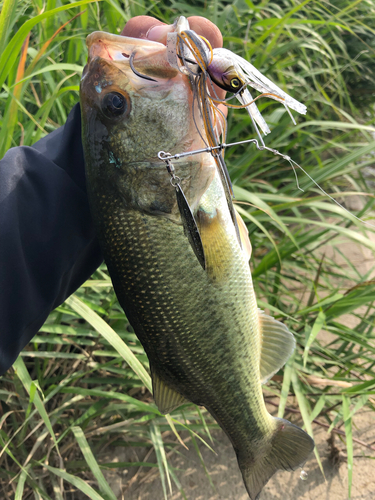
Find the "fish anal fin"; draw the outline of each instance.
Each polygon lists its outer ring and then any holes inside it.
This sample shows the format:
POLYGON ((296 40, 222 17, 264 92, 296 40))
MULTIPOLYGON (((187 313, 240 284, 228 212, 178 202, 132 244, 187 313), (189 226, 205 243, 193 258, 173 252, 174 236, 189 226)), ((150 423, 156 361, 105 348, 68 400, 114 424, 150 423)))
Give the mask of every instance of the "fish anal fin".
POLYGON ((167 414, 171 412, 183 404, 187 402, 186 398, 172 388, 166 383, 152 370, 153 394, 154 400, 159 410, 163 414, 167 414))
POLYGON ((262 450, 261 456, 255 456, 251 462, 241 460, 241 454, 238 455, 238 460, 246 488, 251 500, 257 500, 263 487, 277 470, 284 469, 282 470, 292 471, 303 465, 314 448, 314 441, 308 434, 298 427, 292 424, 287 420, 275 418, 276 428, 270 440, 262 450))
POLYGON ((292 353, 295 347, 295 340, 293 335, 284 324, 276 320, 272 317, 263 313, 264 312, 258 309, 261 337, 260 375, 261 383, 266 383, 286 362, 292 353))
POLYGON ((250 241, 247 227, 241 216, 237 211, 235 208, 235 212, 241 240, 242 245, 242 249, 248 260, 250 259, 252 251, 252 246, 250 241))

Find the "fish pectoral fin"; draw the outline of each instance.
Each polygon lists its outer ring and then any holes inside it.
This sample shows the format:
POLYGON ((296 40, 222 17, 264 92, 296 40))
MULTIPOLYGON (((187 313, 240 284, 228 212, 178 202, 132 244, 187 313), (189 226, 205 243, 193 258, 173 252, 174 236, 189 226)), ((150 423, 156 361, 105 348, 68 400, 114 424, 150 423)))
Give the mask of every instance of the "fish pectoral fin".
POLYGON ((267 315, 258 309, 261 338, 260 374, 261 383, 266 383, 286 362, 292 353, 295 347, 295 340, 293 335, 284 324, 267 315))
POLYGON ((163 414, 167 414, 171 412, 183 404, 189 401, 183 396, 169 386, 163 381, 160 378, 154 371, 152 371, 153 393, 154 400, 159 410, 163 414))
POLYGON ((250 260, 251 255, 252 251, 252 246, 250 241, 247 227, 241 216, 235 208, 235 212, 241 241, 242 245, 242 249, 248 260, 250 260))

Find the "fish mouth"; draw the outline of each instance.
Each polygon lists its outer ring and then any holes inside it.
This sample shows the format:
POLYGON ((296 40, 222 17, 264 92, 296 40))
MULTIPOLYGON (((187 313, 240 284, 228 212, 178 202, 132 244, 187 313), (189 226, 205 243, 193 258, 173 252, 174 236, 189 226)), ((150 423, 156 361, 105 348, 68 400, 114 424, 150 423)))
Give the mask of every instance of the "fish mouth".
POLYGON ((152 77, 163 80, 171 78, 177 75, 177 70, 170 65, 167 59, 166 48, 164 44, 154 41, 111 34, 105 32, 95 31, 86 38, 86 42, 88 49, 88 63, 99 58, 128 72, 132 72, 136 75, 140 76, 145 75, 147 79, 155 81, 152 77))
POLYGON ((130 58, 132 52, 141 50, 142 52, 146 50, 154 52, 155 50, 159 51, 166 48, 164 45, 158 42, 147 40, 116 35, 100 31, 96 31, 86 37, 86 43, 89 53, 89 58, 92 59, 99 57, 111 61, 125 61, 130 58))

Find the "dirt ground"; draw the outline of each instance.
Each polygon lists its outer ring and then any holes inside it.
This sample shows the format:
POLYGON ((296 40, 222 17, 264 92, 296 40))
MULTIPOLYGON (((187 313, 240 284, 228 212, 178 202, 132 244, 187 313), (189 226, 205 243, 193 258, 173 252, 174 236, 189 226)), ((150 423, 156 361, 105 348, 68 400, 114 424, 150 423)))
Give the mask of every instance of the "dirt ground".
MULTIPOLYGON (((317 449, 320 454, 324 471, 324 478, 313 453, 303 469, 309 474, 305 480, 300 479, 300 470, 291 473, 279 471, 273 476, 260 495, 260 500, 348 500, 348 474, 344 443, 337 434, 332 443, 326 429, 313 424, 317 449)), ((170 458, 188 500, 250 500, 245 489, 232 446, 223 432, 218 431, 213 434, 216 455, 201 443, 199 447, 214 487, 210 483, 193 446, 188 451, 180 449, 180 453, 170 458)), ((157 470, 141 470, 133 468, 128 470, 106 473, 106 476, 119 500, 164 500, 163 491, 157 470), (129 480, 132 484, 129 489, 129 480)), ((375 500, 375 453, 358 443, 354 443, 354 456, 352 500, 375 500)), ((368 272, 367 280, 374 277, 375 260, 373 252, 359 245, 344 243, 338 247, 342 253, 350 259, 360 272, 368 272)), ((366 410, 355 414, 353 437, 368 444, 375 444, 375 414, 366 410)), ((144 460, 148 451, 139 448, 135 457, 134 450, 119 448, 110 451, 110 461, 144 460)), ((320 250, 333 259, 341 266, 348 266, 343 256, 329 247, 320 250)), ((173 493, 168 497, 172 500, 179 500, 185 498, 174 488, 173 493)), ((297 425, 302 425, 296 414, 286 414, 287 418, 297 425)), ((275 414, 277 408, 269 406, 270 413, 275 414)), ((155 461, 155 455, 150 455, 146 461, 155 461)), ((293 401, 289 400, 288 405, 293 407, 293 401)), ((342 317, 347 325, 348 318, 342 317)))
MULTIPOLYGON (((291 473, 279 471, 273 476, 260 495, 260 500, 348 500, 347 473, 347 463, 342 452, 345 448, 337 436, 333 445, 327 442, 328 436, 326 430, 314 425, 316 444, 320 454, 325 474, 324 478, 313 454, 303 468, 308 474, 306 481, 300 478, 300 470, 291 473)), ((189 445, 189 451, 182 450, 180 455, 170 458, 188 500, 250 500, 245 489, 232 446, 223 432, 218 431, 213 434, 216 455, 201 443, 199 447, 214 487, 211 486, 193 446, 189 445)), ((125 471, 105 474, 119 500, 163 500, 163 491, 157 471, 146 470, 138 476, 132 487, 128 490, 127 485, 138 469, 134 468, 125 471)), ((375 457, 375 453, 356 443, 354 449, 355 460, 353 476, 352 500, 375 500, 375 461, 364 457, 369 454, 375 457)), ((375 441, 375 414, 364 413, 357 416, 354 437, 367 443, 375 441)), ((116 460, 123 461, 130 458, 129 452, 118 448, 115 452, 116 460)), ((174 487, 170 500, 182 500, 183 496, 174 487)), ((138 450, 138 459, 145 458, 146 450, 138 450)), ((299 421, 288 415, 288 418, 298 425, 299 421)), ((148 460, 152 461, 154 456, 150 456, 148 460)))

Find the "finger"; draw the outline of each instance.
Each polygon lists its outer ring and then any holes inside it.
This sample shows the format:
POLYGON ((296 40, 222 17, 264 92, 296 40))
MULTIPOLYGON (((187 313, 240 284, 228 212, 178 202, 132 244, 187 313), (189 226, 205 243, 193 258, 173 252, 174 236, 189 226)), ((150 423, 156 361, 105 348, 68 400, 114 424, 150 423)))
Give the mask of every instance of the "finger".
MULTIPOLYGON (((124 28, 121 33, 122 36, 137 38, 141 38, 146 39, 151 29, 155 27, 167 27, 169 26, 152 17, 148 16, 136 16, 138 17, 131 18, 126 24, 124 28)), ((160 41, 153 38, 149 38, 155 41, 160 41)))
MULTIPOLYGON (((129 20, 122 31, 120 35, 136 38, 148 39, 166 44, 167 34, 174 30, 174 25, 168 25, 150 16, 137 16, 129 20)), ((193 30, 199 35, 204 36, 210 43, 213 48, 222 47, 223 41, 221 33, 219 29, 212 22, 205 18, 198 16, 192 16, 188 18, 190 28, 193 30)), ((215 85, 214 86, 217 96, 221 99, 225 98, 226 93, 224 90, 215 85)), ((220 105, 220 107, 227 115, 227 108, 220 105)))
MULTIPOLYGON (((134 37, 135 38, 147 38, 154 41, 165 43, 167 34, 174 30, 173 25, 168 25, 150 16, 136 16, 128 21, 121 33, 122 36, 134 37)), ((222 47, 222 36, 220 30, 212 22, 205 18, 197 16, 192 16, 188 18, 191 29, 208 39, 213 48, 218 47, 222 47)))
POLYGON ((228 107, 222 104, 219 104, 218 107, 224 115, 226 118, 228 114, 228 107))
POLYGON ((188 18, 190 28, 199 35, 204 36, 210 43, 213 48, 221 48, 223 45, 223 40, 221 32, 217 26, 207 19, 199 16, 192 16, 188 18))

